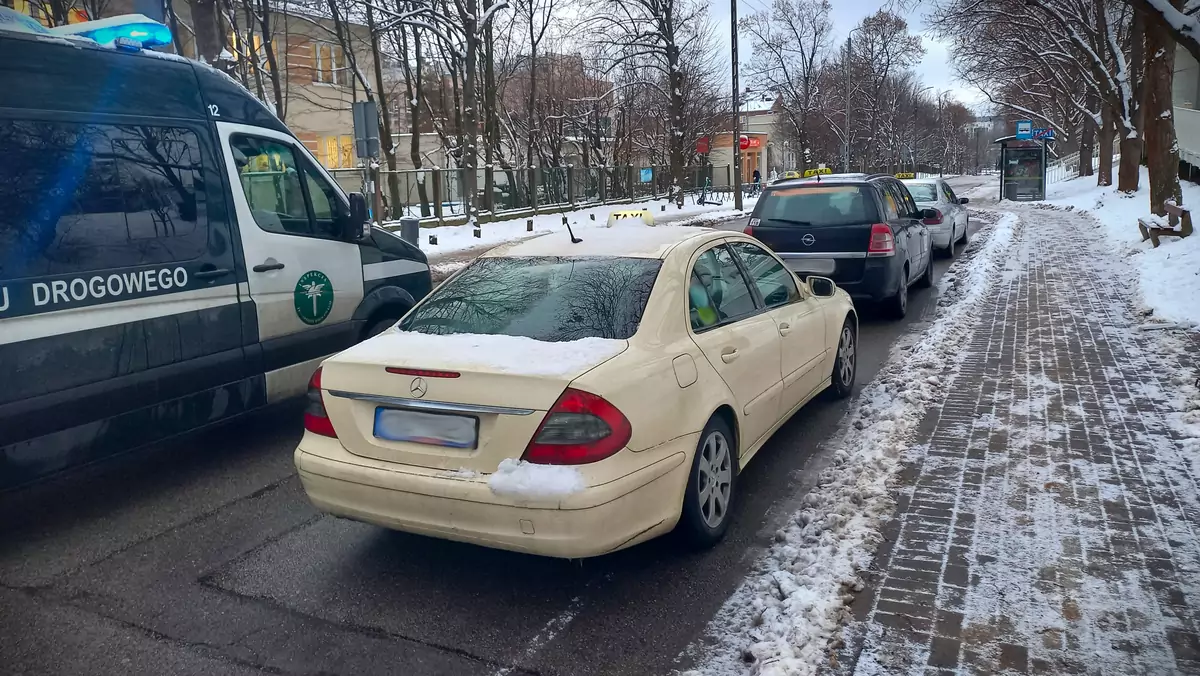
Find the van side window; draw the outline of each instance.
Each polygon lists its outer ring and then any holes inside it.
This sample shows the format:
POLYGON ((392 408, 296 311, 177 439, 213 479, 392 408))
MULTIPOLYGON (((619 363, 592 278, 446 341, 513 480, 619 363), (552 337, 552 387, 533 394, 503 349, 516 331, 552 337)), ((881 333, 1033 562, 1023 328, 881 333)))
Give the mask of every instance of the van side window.
POLYGON ((205 182, 198 137, 189 129, 136 125, 108 125, 7 119, 0 124, 0 147, 5 150, 0 166, 0 258, 0 279, 13 279, 193 260, 207 250, 208 228, 205 182))
POLYGON ((263 230, 274 233, 335 239, 339 237, 342 205, 337 192, 317 175, 304 158, 294 152, 292 146, 284 142, 244 135, 234 135, 230 140, 243 192, 256 222, 263 230))

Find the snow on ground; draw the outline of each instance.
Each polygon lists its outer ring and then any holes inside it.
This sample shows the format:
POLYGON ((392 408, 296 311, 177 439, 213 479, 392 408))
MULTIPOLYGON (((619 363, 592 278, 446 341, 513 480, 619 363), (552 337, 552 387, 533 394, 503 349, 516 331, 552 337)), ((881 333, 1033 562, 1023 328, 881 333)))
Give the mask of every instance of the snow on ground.
MULTIPOLYGON (((475 248, 488 248, 507 242, 547 233, 565 230, 563 215, 567 217, 572 229, 578 234, 591 228, 604 227, 611 212, 647 209, 653 214, 656 224, 692 225, 748 213, 754 206, 757 198, 747 198, 744 202, 744 213, 732 209, 732 199, 727 204, 701 205, 686 203, 681 210, 661 199, 628 204, 608 204, 564 213, 549 213, 481 224, 481 238, 475 238, 471 224, 451 226, 420 227, 419 247, 433 260, 475 248), (528 219, 533 219, 533 232, 526 231, 528 219), (437 245, 428 243, 430 234, 437 238, 437 245)), ((386 223, 388 227, 399 227, 399 221, 386 223)))
MULTIPOLYGON (((1195 235, 1185 239, 1162 237, 1160 247, 1154 249, 1149 241, 1142 242, 1138 227, 1138 218, 1150 216, 1148 171, 1144 166, 1141 170, 1140 190, 1132 195, 1120 194, 1115 187, 1099 187, 1095 185, 1095 177, 1083 177, 1051 185, 1048 190, 1046 204, 1088 212, 1100 222, 1104 234, 1120 255, 1128 258, 1131 265, 1137 272, 1143 302, 1152 311, 1156 320, 1188 326, 1200 326, 1200 236, 1195 235)), ((1200 186, 1183 181, 1183 206, 1200 207, 1200 186)))
POLYGON ((548 342, 520 336, 472 334, 468 333, 441 335, 392 329, 334 356, 333 361, 375 364, 382 366, 409 367, 502 373, 547 377, 572 377, 623 352, 627 346, 627 341, 591 337, 570 341, 548 342))
POLYGON ((859 572, 869 566, 881 537, 880 531, 894 508, 887 488, 927 406, 945 397, 942 368, 959 363, 989 279, 1003 270, 1018 219, 1007 213, 977 234, 968 252, 954 264, 957 274, 939 285, 944 296, 934 321, 920 338, 908 346, 909 353, 902 359, 893 359, 863 391, 832 442, 835 446, 831 466, 820 474, 817 487, 802 499, 803 506, 774 537, 775 542, 748 578, 726 602, 706 630, 707 642, 692 676, 721 676, 747 673, 747 651, 759 676, 805 676, 818 673, 826 661, 826 649, 847 615, 848 592, 862 590, 859 572))
POLYGON ((495 472, 489 476, 488 485, 492 492, 498 495, 531 499, 559 497, 574 494, 587 487, 578 468, 570 466, 533 464, 523 460, 503 459, 495 472))

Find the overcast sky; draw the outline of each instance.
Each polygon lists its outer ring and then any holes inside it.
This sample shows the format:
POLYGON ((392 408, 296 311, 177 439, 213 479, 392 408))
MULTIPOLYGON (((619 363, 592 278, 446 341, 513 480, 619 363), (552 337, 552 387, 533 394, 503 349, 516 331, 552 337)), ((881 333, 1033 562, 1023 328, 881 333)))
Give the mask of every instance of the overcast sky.
MULTIPOLYGON (((921 35, 926 52, 916 70, 925 85, 934 87, 938 91, 949 90, 962 102, 973 107, 984 100, 978 91, 965 85, 954 77, 949 61, 948 45, 925 35, 921 35)), ((831 0, 835 37, 838 44, 843 44, 847 33, 865 17, 892 3, 888 0, 831 0)), ((719 27, 719 34, 725 50, 729 51, 730 21, 730 0, 709 0, 711 12, 719 27)), ((770 0, 739 0, 738 13, 740 17, 771 7, 770 0)), ((924 34, 920 3, 916 3, 919 7, 904 14, 913 33, 924 34)), ((749 54, 748 40, 743 38, 739 45, 741 53, 740 61, 744 65, 749 54)))

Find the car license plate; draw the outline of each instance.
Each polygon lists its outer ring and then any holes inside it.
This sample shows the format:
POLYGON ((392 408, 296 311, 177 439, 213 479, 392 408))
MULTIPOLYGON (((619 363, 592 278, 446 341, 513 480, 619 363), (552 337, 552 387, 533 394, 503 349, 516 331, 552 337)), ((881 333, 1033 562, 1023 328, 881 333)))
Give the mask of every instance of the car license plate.
POLYGON ((472 449, 477 446, 478 428, 478 419, 471 417, 377 407, 374 422, 374 436, 381 439, 455 448, 472 449))
POLYGON ((790 258, 785 261, 789 268, 795 272, 805 274, 828 275, 833 274, 836 268, 836 261, 832 259, 806 258, 790 258))

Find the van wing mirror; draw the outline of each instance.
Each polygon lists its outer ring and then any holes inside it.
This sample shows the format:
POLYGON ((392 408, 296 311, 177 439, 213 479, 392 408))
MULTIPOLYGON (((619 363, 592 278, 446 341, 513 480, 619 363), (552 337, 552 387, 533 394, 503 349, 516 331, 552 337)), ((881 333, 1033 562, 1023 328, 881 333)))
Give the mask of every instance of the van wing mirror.
POLYGON ((344 235, 348 241, 358 241, 369 237, 370 227, 367 204, 364 194, 357 192, 351 192, 348 196, 349 200, 350 212, 344 235))

